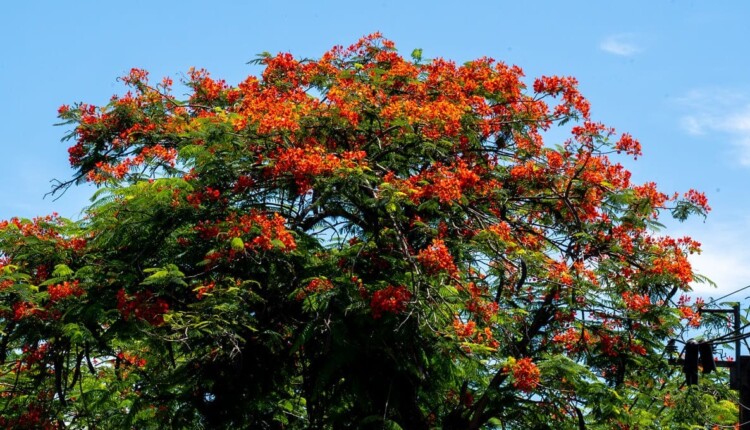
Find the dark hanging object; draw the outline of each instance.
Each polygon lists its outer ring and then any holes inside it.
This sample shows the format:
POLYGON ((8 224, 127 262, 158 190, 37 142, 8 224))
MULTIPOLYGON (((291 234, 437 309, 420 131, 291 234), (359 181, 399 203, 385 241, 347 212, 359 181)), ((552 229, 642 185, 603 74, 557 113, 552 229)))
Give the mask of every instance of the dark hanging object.
POLYGON ((716 371, 716 365, 714 360, 713 353, 712 344, 707 342, 703 342, 699 344, 700 361, 703 369, 702 373, 706 374, 712 371, 716 371))
POLYGON ((689 340, 685 347, 685 355, 683 369, 686 379, 687 385, 693 385, 698 383, 698 369, 699 345, 693 340, 689 340))

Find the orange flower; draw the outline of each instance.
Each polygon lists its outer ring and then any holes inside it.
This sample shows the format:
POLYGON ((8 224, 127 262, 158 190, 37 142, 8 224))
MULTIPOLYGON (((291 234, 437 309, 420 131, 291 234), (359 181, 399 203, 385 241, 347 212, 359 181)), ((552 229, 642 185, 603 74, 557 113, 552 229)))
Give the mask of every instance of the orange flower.
POLYGON ((476 327, 476 323, 473 321, 469 321, 466 323, 461 322, 458 318, 453 321, 453 327, 455 331, 457 336, 462 339, 470 338, 474 335, 476 327))
POLYGON ((540 383, 541 372, 537 366, 532 362, 531 358, 526 357, 518 360, 511 360, 510 367, 509 369, 513 377, 513 386, 521 391, 529 393, 533 391, 540 383))
POLYGON ((47 290, 51 302, 56 302, 61 300, 69 296, 80 296, 84 294, 84 290, 79 286, 79 282, 80 281, 76 280, 71 283, 71 282, 66 281, 60 284, 50 285, 47 290))
POLYGON ((622 297, 628 309, 637 312, 644 313, 648 311, 651 305, 650 299, 648 295, 641 295, 633 293, 627 292, 622 293, 622 297))
POLYGON ((688 325, 691 327, 696 328, 700 326, 701 322, 701 314, 695 311, 692 307, 686 306, 680 306, 679 309, 682 318, 688 320, 688 325))
POLYGON ((375 319, 381 318, 384 312, 393 313, 398 313, 402 312, 406 309, 406 305, 412 294, 403 286, 393 287, 395 286, 389 286, 374 293, 370 304, 373 317, 375 319))
POLYGON ((417 256, 417 260, 425 269, 428 274, 439 274, 437 273, 445 272, 452 276, 456 274, 457 270, 454 261, 443 240, 441 239, 434 239, 428 247, 420 251, 417 256))

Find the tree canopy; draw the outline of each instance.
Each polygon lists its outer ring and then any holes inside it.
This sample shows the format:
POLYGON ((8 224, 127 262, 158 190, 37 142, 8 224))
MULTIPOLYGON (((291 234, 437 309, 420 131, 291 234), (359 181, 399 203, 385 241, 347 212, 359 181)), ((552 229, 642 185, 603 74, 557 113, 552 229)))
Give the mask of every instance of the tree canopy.
POLYGON ((705 216, 709 208, 702 193, 665 194, 654 183, 634 184, 622 161, 642 154, 637 139, 594 121, 573 77, 543 76, 526 82, 521 69, 485 57, 459 65, 444 59, 423 60, 420 49, 404 59, 391 42, 374 33, 348 48, 335 47, 318 59, 298 59, 289 54, 259 56, 262 72, 233 86, 195 68, 181 82, 189 95, 177 97, 170 78, 152 84, 146 71, 134 69, 121 80, 129 89, 102 107, 83 103, 60 107, 59 116, 70 131, 69 161, 76 173, 56 190, 88 181, 99 187, 80 221, 51 216, 4 221, 0 229, 0 425, 17 428, 227 428, 582 429, 689 428, 693 425, 734 423, 736 411, 729 390, 708 378, 698 386, 680 388, 683 377, 667 364, 663 345, 689 324, 700 325, 700 316, 683 295, 697 279, 687 258, 701 246, 690 238, 673 238, 658 232, 660 214, 705 216), (556 128, 569 135, 561 142, 544 142, 545 133, 556 128))

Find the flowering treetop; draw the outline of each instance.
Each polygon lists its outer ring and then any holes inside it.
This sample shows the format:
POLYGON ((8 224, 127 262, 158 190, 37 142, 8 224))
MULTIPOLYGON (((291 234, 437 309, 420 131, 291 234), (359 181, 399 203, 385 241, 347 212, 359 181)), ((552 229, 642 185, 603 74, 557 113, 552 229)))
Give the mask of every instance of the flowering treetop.
POLYGON ((689 304, 671 300, 696 280, 687 257, 700 249, 695 240, 654 234, 658 218, 666 210, 681 219, 710 210, 702 193, 664 194, 653 183, 633 184, 618 155, 641 156, 639 141, 592 120, 589 105, 571 77, 541 76, 527 89, 521 69, 485 57, 459 65, 443 59, 424 61, 419 50, 406 60, 391 42, 374 33, 348 48, 335 47, 317 60, 299 60, 288 54, 260 56, 263 72, 233 86, 193 68, 184 82, 191 92, 184 100, 173 95, 171 78, 152 85, 146 71, 134 69, 121 79, 130 89, 101 107, 83 103, 59 108, 60 117, 71 126, 69 156, 75 175, 58 189, 89 180, 101 188, 83 220, 73 222, 54 217, 6 222, 0 226, 0 249, 5 257, 0 286, 0 323, 2 327, 0 406, 7 410, 6 426, 33 420, 50 425, 148 427, 157 422, 185 427, 330 428, 490 428, 501 423, 526 429, 556 420, 562 429, 585 424, 606 428, 675 419, 678 407, 660 411, 650 398, 678 392, 661 358, 662 342, 685 322, 700 323, 689 304), (571 137, 554 145, 543 140, 545 130, 568 124, 571 137))

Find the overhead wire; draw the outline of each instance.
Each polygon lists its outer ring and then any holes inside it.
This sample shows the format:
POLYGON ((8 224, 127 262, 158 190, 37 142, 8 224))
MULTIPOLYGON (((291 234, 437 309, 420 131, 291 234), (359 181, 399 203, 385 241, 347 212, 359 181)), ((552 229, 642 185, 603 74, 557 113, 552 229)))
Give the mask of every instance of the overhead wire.
POLYGON ((716 341, 720 340, 724 342, 728 342, 733 340, 726 340, 728 339, 732 339, 736 340, 735 337, 740 337, 745 335, 740 333, 750 326, 750 322, 736 329, 731 330, 730 332, 710 340, 711 341, 716 341))
MULTIPOLYGON (((701 343, 705 343, 720 344, 729 343, 750 338, 750 332, 742 334, 735 334, 738 332, 734 330, 731 332, 726 334, 712 339, 706 340, 701 341, 701 343)), ((673 339, 677 342, 683 344, 687 344, 690 340, 686 341, 679 339, 673 339)), ((747 327, 747 326, 740 328, 740 332, 741 330, 747 327)))
POLYGON ((714 344, 718 344, 729 343, 743 340, 749 338, 750 338, 750 332, 742 334, 740 334, 729 338, 721 337, 717 338, 706 341, 705 342, 714 344))
MULTIPOLYGON (((750 327, 750 321, 744 325, 738 329, 737 329, 713 339, 705 341, 703 342, 716 343, 717 341, 721 341, 721 343, 727 343, 745 339, 750 338, 750 334, 739 334, 746 328, 750 327)), ((712 299, 711 301, 704 303, 704 306, 713 304, 721 300, 731 296, 747 289, 750 289, 750 285, 747 285, 736 290, 726 294, 720 297, 712 299)), ((680 341, 682 343, 686 342, 680 341)))
POLYGON ((726 429, 735 429, 740 428, 740 427, 750 423, 750 421, 745 421, 747 422, 730 425, 710 424, 713 428, 726 429))
POLYGON ((747 406, 738 401, 737 403, 739 406, 740 407, 746 410, 750 410, 750 407, 747 406))
MULTIPOLYGON (((750 326, 750 322, 741 327, 728 333, 706 341, 703 341, 713 345, 718 344, 735 342, 742 340, 747 344, 746 339, 750 338, 750 332, 742 334, 741 332, 750 326)), ((713 304, 719 301, 745 290, 750 289, 750 285, 748 285, 705 303, 704 306, 713 304)), ((712 428, 731 429, 735 429, 750 424, 750 420, 745 422, 734 425, 724 425, 714 424, 712 428)), ((739 407, 746 410, 750 410, 750 407, 747 406, 738 401, 737 403, 739 407)), ((687 342, 677 339, 674 340, 683 344, 687 342)), ((681 333, 684 332, 684 327, 681 333)))
POLYGON ((714 303, 725 298, 729 297, 742 291, 750 288, 750 285, 746 286, 715 299, 713 299, 709 302, 705 303, 705 305, 713 304, 714 303))

